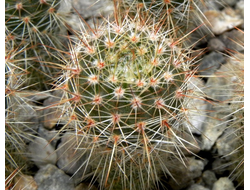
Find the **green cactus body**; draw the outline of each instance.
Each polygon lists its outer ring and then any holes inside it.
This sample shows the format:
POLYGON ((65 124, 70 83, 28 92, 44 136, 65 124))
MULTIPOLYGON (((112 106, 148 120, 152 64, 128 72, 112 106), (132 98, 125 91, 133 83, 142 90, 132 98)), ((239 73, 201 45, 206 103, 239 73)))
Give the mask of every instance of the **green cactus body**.
POLYGON ((95 168, 93 172, 102 188, 117 189, 148 189, 152 184, 156 185, 160 172, 168 173, 164 162, 170 157, 176 157, 182 161, 182 155, 180 147, 185 148, 183 141, 177 134, 185 133, 181 123, 184 118, 183 109, 187 101, 187 85, 191 77, 190 70, 191 64, 186 54, 191 50, 184 50, 172 40, 173 31, 164 31, 160 24, 147 23, 137 17, 133 18, 125 17, 121 25, 117 22, 112 23, 108 22, 89 33, 79 33, 79 41, 75 41, 75 46, 71 46, 71 61, 67 61, 64 71, 64 81, 60 86, 68 95, 67 101, 70 101, 70 122, 76 121, 77 142, 84 142, 84 146, 79 145, 79 149, 90 156, 85 162, 95 168))

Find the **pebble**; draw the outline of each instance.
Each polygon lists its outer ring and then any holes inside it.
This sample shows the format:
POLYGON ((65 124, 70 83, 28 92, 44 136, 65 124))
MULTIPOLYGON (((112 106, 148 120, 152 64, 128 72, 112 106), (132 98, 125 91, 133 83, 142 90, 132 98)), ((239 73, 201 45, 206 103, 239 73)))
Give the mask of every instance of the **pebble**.
POLYGON ((201 176, 202 172, 202 170, 203 170, 205 166, 203 161, 201 160, 195 159, 195 157, 193 157, 189 159, 188 164, 188 170, 190 173, 193 179, 198 177, 201 176))
POLYGON ((222 176, 226 173, 230 173, 231 168, 228 160, 227 160, 223 157, 219 157, 215 159, 212 163, 212 171, 214 171, 216 175, 221 176, 222 176))
MULTIPOLYGON (((243 75, 244 67, 244 61, 243 63, 244 58, 241 53, 236 55, 233 55, 232 59, 231 57, 230 57, 226 59, 226 63, 221 66, 214 74, 214 77, 212 77, 208 78, 208 80, 206 84, 206 88, 204 88, 204 91, 209 98, 223 103, 224 102, 225 104, 231 101, 235 98, 235 93, 238 93, 244 89, 240 89, 241 86, 243 86, 244 80, 243 78, 244 74, 243 75)), ((239 97, 238 94, 237 97, 239 97)))
POLYGON ((202 5, 203 11, 204 12, 208 10, 219 10, 223 7, 221 5, 215 2, 215 0, 211 0, 204 2, 205 3, 203 7, 202 5))
POLYGON ((72 180, 70 180, 70 176, 66 175, 62 170, 58 169, 55 165, 49 164, 40 169, 36 174, 34 178, 37 184, 38 184, 38 189, 36 190, 73 190, 74 188, 74 184, 72 180))
POLYGON ((234 151, 237 147, 238 141, 234 140, 239 137, 235 134, 235 129, 234 129, 230 127, 226 129, 223 134, 216 142, 215 146, 217 149, 219 157, 220 156, 225 156, 225 160, 230 159, 230 157, 231 156, 227 155, 234 151))
POLYGON ((45 128, 49 129, 53 129, 57 123, 58 123, 60 118, 62 117, 63 113, 60 103, 62 97, 54 96, 47 99, 43 102, 44 110, 43 124, 45 128))
POLYGON ((205 12, 204 13, 204 14, 209 22, 207 25, 212 31, 215 35, 219 35, 226 31, 227 31, 242 24, 243 24, 243 20, 240 15, 237 14, 233 9, 228 7, 229 8, 226 8, 221 11, 213 10, 209 10, 205 12))
POLYGON ((212 190, 235 190, 234 186, 231 180, 227 177, 222 177, 214 183, 212 190))
POLYGON ((204 56, 202 60, 198 63, 200 64, 198 70, 199 74, 203 76, 208 76, 214 74, 214 73, 225 61, 225 59, 223 55, 219 53, 215 52, 211 52, 210 54, 204 56))
POLYGON ((75 134, 67 132, 68 133, 65 133, 61 140, 60 144, 58 145, 57 152, 58 157, 57 166, 61 169, 66 173, 73 176, 75 183, 81 182, 83 174, 87 174, 92 171, 91 170, 91 166, 86 166, 86 162, 88 157, 88 152, 84 152, 81 145, 78 144, 75 134), (77 150, 76 149, 78 148, 81 147, 81 149, 77 150))
POLYGON ((29 190, 37 190, 38 187, 36 182, 32 176, 30 176, 22 174, 20 177, 15 178, 15 185, 13 189, 11 190, 24 190, 22 189, 29 190))
POLYGON ((48 141, 42 138, 38 137, 36 137, 28 146, 28 155, 33 162, 40 168, 41 168, 50 163, 51 164, 56 164, 57 158, 57 153, 56 155, 55 150, 52 146, 48 141))
POLYGON ((225 77, 225 74, 223 70, 221 69, 214 74, 214 77, 212 77, 208 78, 208 80, 206 84, 206 88, 204 90, 208 98, 212 99, 219 102, 223 102, 230 101, 230 98, 231 100, 233 94, 231 84, 232 84, 229 78, 225 77))
POLYGON ((85 25, 85 23, 83 22, 79 22, 79 16, 74 9, 75 8, 79 13, 82 18, 92 27, 94 27, 93 17, 95 19, 95 23, 101 23, 102 17, 108 18, 107 17, 113 14, 113 1, 109 0, 104 0, 100 1, 92 0, 85 1, 79 0, 65 0, 60 2, 60 7, 58 11, 58 13, 66 14, 68 15, 66 19, 67 23, 68 24, 69 24, 71 28, 75 30, 79 30, 82 26, 80 25, 85 25))
POLYGON ((202 127, 204 122, 205 122, 207 115, 206 117, 206 112, 207 104, 205 100, 200 99, 196 98, 198 99, 193 98, 195 99, 190 100, 185 108, 186 109, 188 109, 185 112, 185 117, 187 121, 184 121, 184 126, 194 134, 196 134, 201 135, 202 133, 203 127, 202 127))
POLYGON ((41 101, 46 99, 50 97, 51 97, 51 93, 49 92, 43 91, 43 92, 28 90, 23 91, 21 92, 23 96, 27 98, 30 101, 36 103, 37 101, 41 101))
POLYGON ((43 124, 39 124, 38 133, 39 136, 43 138, 49 142, 51 146, 55 148, 58 140, 60 139, 60 135, 59 135, 57 130, 53 129, 51 130, 47 130, 49 129, 44 128, 43 124))
POLYGON ((221 41, 225 44, 227 49, 229 50, 233 50, 239 52, 244 50, 244 31, 236 30, 238 29, 233 29, 232 31, 226 32, 221 35, 219 36, 221 37, 219 37, 221 41))
POLYGON ((208 47, 209 51, 224 51, 225 49, 226 48, 224 43, 218 38, 214 38, 210 39, 208 43, 208 47))
POLYGON ((187 190, 210 190, 210 189, 198 184, 194 184, 190 186, 187 190))
POLYGON ((210 170, 207 170, 203 172, 202 177, 205 184, 205 185, 209 187, 210 190, 217 179, 216 176, 214 172, 210 170))
POLYGON ((208 115, 207 119, 203 126, 203 132, 201 146, 201 150, 208 151, 210 150, 215 143, 219 136, 221 136, 221 135, 226 128, 229 121, 228 122, 228 117, 229 113, 226 113, 231 110, 223 110, 219 104, 217 107, 215 103, 212 103, 215 105, 210 104, 208 109, 210 112, 208 115))
POLYGON ((236 7, 236 12, 240 15, 242 16, 240 17, 244 19, 244 0, 241 0, 237 2, 236 7))
POLYGON ((187 157, 186 156, 185 161, 186 166, 182 165, 184 164, 176 160, 172 160, 170 161, 166 164, 169 171, 173 177, 174 178, 170 177, 167 182, 167 183, 171 188, 173 190, 180 190, 184 188, 186 188, 194 183, 194 179, 201 176, 203 168, 204 170, 205 165, 203 161, 195 159, 194 157, 187 157))
POLYGON ((27 103, 19 104, 17 107, 17 109, 15 109, 15 119, 20 122, 24 124, 34 125, 33 126, 38 123, 38 116, 36 111, 35 106, 32 102, 25 102, 27 103))
MULTIPOLYGON (((180 149, 185 156, 193 156, 194 154, 198 154, 200 152, 200 148, 199 141, 195 136, 188 134, 191 132, 186 132, 188 133, 184 133, 178 134, 178 137, 182 138, 183 140, 182 142, 185 147, 180 147, 180 149)), ((172 150, 172 151, 176 151, 174 147, 172 150)))
POLYGON ((31 102, 27 102, 19 105, 18 104, 15 110, 10 114, 10 118, 7 118, 11 124, 11 125, 15 131, 14 131, 19 137, 21 141, 21 138, 23 142, 27 143, 31 142, 34 138, 35 135, 37 135, 38 126, 39 120, 38 113, 35 108, 35 105, 31 102), (11 117, 14 115, 14 117, 13 118, 11 117), (12 115, 13 112, 14 114, 13 115, 12 115))
POLYGON ((221 8, 227 6, 225 7, 231 6, 231 7, 235 5, 238 1, 239 0, 223 0, 221 1, 215 0, 215 4, 217 4, 217 6, 221 8))
POLYGON ((201 91, 202 91, 204 87, 204 83, 201 79, 193 77, 191 77, 187 86, 187 91, 191 91, 191 94, 187 93, 187 96, 194 96, 195 93, 197 97, 191 98, 193 99, 188 98, 188 101, 185 108, 186 109, 184 113, 185 113, 185 117, 187 121, 185 121, 185 118, 183 123, 186 128, 194 134, 196 134, 200 135, 202 132, 202 127, 204 120, 205 122, 206 116, 207 104, 205 100, 204 101, 202 95, 201 91))

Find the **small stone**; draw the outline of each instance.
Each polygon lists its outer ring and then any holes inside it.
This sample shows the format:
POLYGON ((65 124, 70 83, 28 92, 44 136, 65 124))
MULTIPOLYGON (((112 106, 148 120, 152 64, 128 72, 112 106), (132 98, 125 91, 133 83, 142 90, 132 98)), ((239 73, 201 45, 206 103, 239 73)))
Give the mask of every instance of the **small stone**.
POLYGON ((205 4, 204 9, 203 7, 203 12, 207 11, 208 10, 219 10, 224 7, 222 5, 215 2, 215 0, 208 0, 210 1, 206 1, 205 4))
POLYGON ((186 163, 185 161, 186 166, 182 165, 184 164, 176 160, 173 160, 167 163, 166 165, 168 169, 172 176, 173 177, 169 178, 167 182, 169 186, 170 186, 172 190, 180 190, 189 186, 193 184, 194 183, 194 179, 202 175, 202 170, 203 170, 205 165, 203 161, 199 160, 197 160, 193 157, 186 157, 186 163))
MULTIPOLYGON (((191 156, 195 154, 198 154, 200 151, 200 146, 197 140, 194 136, 189 134, 189 132, 187 133, 178 134, 179 137, 183 139, 183 142, 182 142, 185 147, 180 147, 180 149, 185 156, 191 156)), ((174 151, 175 151, 174 147, 173 150, 174 151)))
POLYGON ((21 95, 25 97, 30 101, 36 103, 38 101, 44 100, 50 97, 51 97, 51 93, 44 91, 46 92, 42 91, 44 92, 34 91, 30 91, 26 90, 21 92, 23 94, 21 95))
POLYGON ((43 124, 40 124, 38 130, 38 135, 48 141, 50 145, 55 148, 58 140, 60 139, 60 137, 57 130, 53 129, 51 130, 47 130, 49 129, 44 128, 43 124))
POLYGON ((73 176, 75 183, 77 183, 81 181, 84 174, 86 175, 87 174, 91 171, 91 167, 86 165, 87 160, 89 155, 89 151, 83 149, 84 143, 79 140, 79 138, 77 141, 77 138, 75 134, 67 132, 64 135, 61 139, 61 141, 59 145, 58 146, 57 151, 58 159, 57 166, 61 169, 66 173, 73 176))
POLYGON ((242 57, 240 53, 239 55, 233 55, 233 57, 228 57, 230 58, 226 59, 226 63, 221 66, 214 74, 213 77, 208 78, 208 80, 206 84, 206 88, 203 89, 205 93, 209 98, 219 102, 225 103, 232 102, 232 99, 235 98, 235 92, 239 92, 243 89, 239 90, 240 85, 238 84, 244 83, 243 75, 244 69, 244 57, 242 57))
POLYGON ((243 20, 240 15, 237 15, 237 14, 233 9, 229 8, 225 8, 223 11, 211 10, 206 11, 204 14, 209 22, 208 21, 207 25, 212 31, 215 35, 219 35, 226 31, 243 24, 243 20))
POLYGON ((198 70, 200 75, 207 76, 214 74, 214 73, 225 61, 225 59, 223 55, 219 53, 213 52, 211 52, 211 53, 203 57, 203 58, 200 62, 199 68, 198 70))
POLYGON ((202 172, 202 170, 203 170, 205 166, 203 161, 202 160, 198 160, 193 157, 190 160, 189 158, 188 166, 188 170, 190 173, 193 179, 194 179, 201 176, 202 172))
POLYGON ((218 158, 217 158, 213 161, 212 166, 212 171, 214 171, 216 175, 223 175, 225 173, 231 172, 230 169, 230 164, 228 163, 228 159, 227 161, 223 156, 222 158, 220 157, 218 158))
POLYGON ((62 107, 61 109, 60 104, 61 98, 57 97, 51 97, 47 99, 46 99, 43 104, 44 108, 44 116, 43 123, 45 128, 50 129, 54 128, 57 123, 58 123, 60 118, 61 118, 63 114, 62 107))
POLYGON ((32 124, 33 125, 38 123, 38 116, 36 111, 35 106, 32 102, 25 102, 27 103, 19 104, 17 107, 17 109, 15 109, 15 117, 16 117, 15 119, 20 122, 30 124, 28 125, 32 124))
POLYGON ((21 103, 20 101, 20 104, 13 105, 12 111, 8 112, 5 117, 8 128, 6 128, 7 133, 11 133, 16 136, 15 139, 18 135, 18 140, 19 142, 24 141, 21 143, 27 143, 31 142, 34 138, 35 135, 37 135, 38 125, 39 121, 37 112, 33 103, 31 102, 21 103))
POLYGON ((14 190, 23 190, 21 189, 30 190, 37 190, 38 187, 36 182, 32 176, 25 175, 21 175, 21 177, 15 178, 15 185, 13 189, 14 190))
POLYGON ((214 183, 212 190, 235 190, 233 183, 228 177, 222 177, 214 183))
POLYGON ((197 184, 194 184, 190 186, 187 190, 211 190, 201 185, 197 184))
POLYGON ((204 83, 201 79, 193 77, 191 78, 190 79, 187 88, 188 90, 186 91, 191 91, 191 94, 187 93, 187 96, 192 96, 192 94, 201 94, 199 98, 194 98, 192 99, 188 98, 188 102, 184 108, 186 110, 183 110, 184 113, 187 120, 185 120, 183 124, 187 129, 187 130, 193 132, 191 133, 200 135, 202 132, 202 127, 204 120, 205 122, 206 116, 207 104, 203 97, 202 96, 201 91, 199 90, 204 88, 204 83))
POLYGON ((236 12, 240 15, 242 16, 240 17, 244 19, 244 0, 241 0, 237 2, 236 7, 236 12))
POLYGON ((225 45, 227 49, 232 50, 239 52, 244 50, 244 32, 239 30, 234 29, 234 30, 227 32, 223 33, 220 37, 220 39, 225 45))
POLYGON ((49 142, 42 138, 37 137, 28 145, 28 149, 29 153, 28 155, 35 164, 40 168, 41 168, 45 165, 49 164, 56 164, 57 158, 57 154, 55 153, 55 149, 49 143, 49 142))
POLYGON ((53 97, 57 97, 61 99, 62 98, 65 96, 65 91, 63 90, 54 90, 52 93, 52 95, 53 97))
POLYGON ((214 172, 210 170, 207 170, 203 172, 202 177, 205 184, 205 185, 209 187, 210 190, 217 179, 216 176, 214 172))
POLYGON ((206 121, 203 126, 203 132, 201 146, 201 150, 209 151, 215 143, 218 138, 223 132, 226 129, 228 121, 228 117, 229 113, 226 113, 231 110, 223 110, 223 105, 221 108, 221 105, 216 106, 215 102, 214 105, 208 105, 211 106, 207 109, 210 110, 209 116, 208 116, 206 121))
POLYGON ((200 99, 196 98, 198 99, 193 99, 189 101, 185 108, 186 109, 185 114, 186 119, 187 117, 187 121, 184 121, 184 126, 194 134, 196 134, 201 135, 202 133, 203 127, 202 127, 205 120, 207 116, 206 117, 206 112, 207 104, 205 100, 200 99))
POLYGON ((238 0, 227 0, 219 1, 215 0, 215 3, 218 4, 219 7, 231 6, 231 7, 235 5, 238 0))
POLYGON ((232 87, 230 86, 231 82, 224 74, 224 70, 222 73, 222 70, 218 70, 214 76, 216 77, 212 77, 208 78, 208 80, 206 84, 206 87, 204 91, 206 93, 207 97, 214 100, 214 101, 218 101, 222 102, 229 101, 233 94, 232 93, 232 87))
POLYGON ((82 26, 80 25, 85 25, 85 23, 81 22, 79 22, 79 16, 80 16, 92 27, 94 27, 94 22, 97 23, 101 21, 101 19, 97 17, 104 17, 106 18, 112 14, 114 9, 113 2, 109 0, 104 0, 100 1, 92 0, 85 1, 79 0, 65 0, 60 2, 60 6, 58 12, 60 13, 67 14, 69 15, 66 20, 67 24, 69 24, 71 28, 75 30, 79 30, 82 26), (77 10, 80 15, 78 15, 74 9, 74 8, 77 10))
POLYGON ((38 190, 73 190, 74 188, 73 180, 70 180, 70 176, 66 175, 63 171, 59 169, 56 166, 49 164, 39 170, 36 174, 34 178, 36 182, 38 185, 38 190))
POLYGON ((208 49, 211 51, 224 51, 225 49, 226 48, 224 43, 218 38, 212 38, 208 43, 208 49))
POLYGON ((218 139, 215 144, 218 152, 219 157, 220 156, 225 156, 225 159, 230 159, 230 156, 226 156, 231 153, 236 149, 237 149, 237 145, 238 141, 234 140, 237 139, 237 135, 235 133, 235 129, 231 128, 227 128, 224 132, 224 134, 219 138, 218 139))

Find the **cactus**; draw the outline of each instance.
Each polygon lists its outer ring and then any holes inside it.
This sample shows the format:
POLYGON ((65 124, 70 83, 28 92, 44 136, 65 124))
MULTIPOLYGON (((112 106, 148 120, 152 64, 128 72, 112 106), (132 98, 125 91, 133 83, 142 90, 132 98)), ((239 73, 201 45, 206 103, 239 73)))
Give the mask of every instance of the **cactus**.
POLYGON ((168 19, 171 19, 171 26, 174 27, 181 27, 184 31, 183 27, 187 27, 194 22, 198 22, 199 24, 196 23, 196 26, 200 25, 205 19, 205 18, 202 12, 201 7, 205 6, 205 2, 198 0, 174 0, 176 1, 168 0, 152 0, 154 1, 148 0, 121 0, 121 2, 122 6, 126 7, 134 11, 135 13, 136 11, 134 7, 138 7, 151 14, 156 18, 158 17, 159 20, 163 19, 164 17, 168 17, 168 19))
POLYGON ((64 58, 65 63, 61 65, 63 74, 56 82, 57 89, 64 90, 65 99, 55 105, 67 103, 63 112, 68 114, 69 122, 62 130, 69 131, 73 129, 76 135, 74 148, 77 152, 81 151, 84 156, 88 155, 86 161, 82 163, 83 179, 92 174, 86 173, 85 165, 93 167, 93 175, 92 182, 98 181, 101 189, 146 189, 159 186, 159 177, 161 173, 171 176, 166 166, 167 159, 177 159, 185 165, 183 150, 190 152, 186 145, 197 146, 186 141, 183 134, 192 136, 190 132, 191 128, 195 128, 188 120, 186 114, 190 111, 188 106, 196 99, 204 99, 194 84, 195 65, 194 58, 188 56, 192 49, 182 48, 181 38, 175 39, 176 34, 174 29, 166 31, 162 23, 151 20, 138 13, 133 18, 126 14, 122 16, 115 12, 115 22, 107 21, 94 29, 90 28, 84 29, 80 32, 72 31, 79 39, 72 39, 70 46, 71 59, 64 58))
POLYGON ((25 162, 24 160, 23 154, 25 147, 24 139, 29 135, 24 135, 25 123, 20 123, 22 122, 16 118, 18 118, 17 114, 17 110, 27 101, 21 97, 20 94, 21 90, 26 88, 25 84, 27 81, 27 68, 24 66, 28 65, 29 59, 22 58, 22 56, 20 56, 26 47, 20 44, 21 47, 14 48, 15 44, 15 41, 10 39, 6 38, 5 51, 6 55, 5 56, 5 107, 6 111, 5 114, 6 118, 5 123, 6 123, 5 128, 5 135, 6 147, 5 151, 6 167, 6 174, 8 175, 17 168, 23 166, 25 162))
MULTIPOLYGON (((44 44, 49 44, 49 43, 53 44, 52 38, 54 34, 58 33, 62 30, 63 22, 63 17, 57 11, 60 1, 61 0, 40 0, 38 1, 34 0, 28 1, 30 0, 23 0, 19 1, 11 0, 7 0, 6 3, 5 17, 6 22, 6 26, 13 36, 17 39, 21 41, 25 41, 29 42, 33 46, 37 45, 37 43, 44 44)), ((60 36, 55 37, 57 38, 53 38, 53 40, 57 39, 59 43, 60 36)))
POLYGON ((65 16, 63 12, 59 12, 58 9, 60 4, 60 0, 22 0, 18 1, 14 0, 7 0, 5 3, 5 27, 8 32, 8 38, 14 39, 16 43, 14 48, 20 47, 20 44, 27 48, 23 48, 22 56, 25 58, 32 58, 33 60, 29 66, 25 65, 30 69, 27 70, 29 74, 30 83, 27 83, 28 86, 33 85, 33 89, 46 90, 50 88, 47 81, 54 77, 53 76, 55 69, 48 67, 47 63, 57 61, 50 55, 59 50, 65 50, 63 36, 66 32, 65 20, 66 14, 65 16), (39 83, 40 86, 35 88, 33 84, 39 83))
POLYGON ((25 170, 25 165, 27 161, 25 154, 25 150, 27 142, 31 141, 33 136, 36 132, 32 125, 33 121, 30 121, 29 115, 35 111, 28 98, 32 94, 24 91, 29 90, 40 90, 48 89, 47 80, 53 78, 52 73, 54 69, 47 67, 46 62, 53 61, 53 57, 48 54, 48 49, 52 52, 53 48, 58 48, 63 49, 62 42, 60 35, 54 35, 60 33, 63 29, 63 15, 56 12, 60 1, 54 0, 44 0, 36 1, 22 0, 18 1, 12 0, 7 0, 5 3, 5 65, 5 98, 6 120, 5 133, 6 147, 5 151, 6 155, 6 175, 8 175, 18 168, 19 168, 21 172, 21 168, 25 170))

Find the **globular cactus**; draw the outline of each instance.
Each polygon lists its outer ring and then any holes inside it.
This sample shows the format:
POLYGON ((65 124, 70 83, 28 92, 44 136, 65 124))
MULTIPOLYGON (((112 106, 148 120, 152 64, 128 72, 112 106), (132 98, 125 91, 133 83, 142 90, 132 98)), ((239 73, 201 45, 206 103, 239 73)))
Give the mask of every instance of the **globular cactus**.
POLYGON ((174 0, 176 1, 170 0, 152 0, 154 1, 148 0, 120 0, 121 5, 130 9, 130 12, 136 12, 136 8, 135 7, 139 8, 151 14, 160 21, 161 20, 165 18, 170 21, 169 25, 176 28, 181 26, 182 31, 189 28, 189 25, 196 26, 196 27, 203 23, 206 19, 202 12, 201 8, 205 6, 206 6, 204 1, 198 0, 174 0))
POLYGON ((53 34, 59 33, 63 26, 63 18, 61 14, 57 12, 59 6, 60 0, 22 0, 18 1, 14 0, 7 0, 5 4, 6 8, 5 13, 5 24, 7 28, 16 39, 21 41, 25 41, 29 43, 34 46, 38 44, 37 43, 49 45, 53 45, 53 40, 57 39, 57 42, 59 42, 60 36, 53 38, 53 34))
POLYGON ((115 22, 106 21, 101 25, 94 28, 84 28, 81 32, 72 31, 79 39, 73 39, 70 48, 71 59, 62 58, 66 63, 61 65, 63 76, 59 77, 56 83, 58 89, 64 90, 65 99, 53 106, 67 103, 64 107, 64 113, 68 114, 69 120, 68 124, 64 126, 62 130, 73 130, 75 135, 75 142, 74 149, 87 157, 81 168, 76 173, 81 169, 83 178, 93 175, 92 182, 98 181, 101 189, 147 189, 159 185, 159 177, 161 173, 171 176, 166 166, 168 159, 176 159, 185 164, 183 150, 191 153, 186 146, 198 146, 185 140, 184 135, 191 135, 190 130, 195 128, 186 116, 190 111, 190 105, 194 99, 203 99, 200 90, 195 84, 195 66, 194 57, 190 57, 191 50, 182 48, 183 37, 176 38, 175 28, 166 31, 165 24, 155 21, 138 13, 132 18, 126 14, 122 16, 115 12, 115 22), (86 166, 91 166, 93 170, 92 174, 87 173, 86 166))
POLYGON ((21 91, 26 88, 27 76, 27 65, 30 60, 27 58, 22 58, 21 54, 25 49, 26 47, 19 43, 20 47, 16 47, 15 40, 6 38, 5 49, 5 142, 5 146, 6 174, 9 175, 13 171, 18 168, 24 166, 25 161, 23 154, 25 147, 25 140, 30 137, 24 131, 25 127, 25 123, 22 123, 23 120, 18 119, 18 111, 20 114, 20 109, 26 102, 25 98, 20 95, 21 91))
POLYGON ((53 75, 54 69, 47 66, 47 62, 54 62, 56 61, 51 54, 56 51, 61 50, 65 50, 63 36, 66 32, 65 19, 66 15, 62 12, 58 11, 60 4, 61 0, 22 0, 18 1, 14 0, 7 0, 5 3, 5 28, 8 33, 7 38, 15 39, 16 43, 14 48, 20 47, 21 43, 24 46, 22 54, 23 58, 32 58, 33 60, 28 67, 29 67, 29 78, 31 82, 27 85, 32 85, 39 82, 40 83, 39 90, 48 90, 49 88, 47 84, 49 79, 53 78, 52 73, 53 75))

